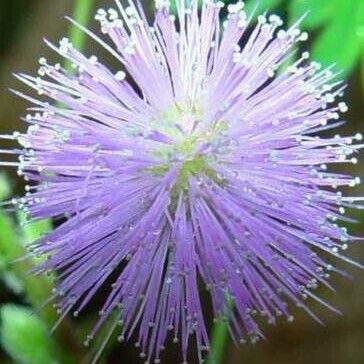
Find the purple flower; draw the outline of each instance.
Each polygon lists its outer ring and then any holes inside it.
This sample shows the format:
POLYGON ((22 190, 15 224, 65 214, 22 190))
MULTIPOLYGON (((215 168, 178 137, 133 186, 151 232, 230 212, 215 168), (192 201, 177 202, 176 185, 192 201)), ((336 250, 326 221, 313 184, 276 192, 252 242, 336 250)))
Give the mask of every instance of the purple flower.
POLYGON ((35 104, 26 120, 30 125, 27 133, 14 136, 24 148, 17 164, 19 173, 29 182, 25 198, 14 201, 34 219, 68 218, 52 232, 31 246, 32 253, 49 257, 38 267, 37 272, 58 271, 58 281, 52 298, 62 318, 71 311, 76 315, 84 309, 97 291, 107 283, 108 292, 97 323, 87 340, 89 342, 110 316, 118 318, 111 330, 118 330, 120 341, 136 336, 142 359, 158 362, 169 333, 176 342, 180 340, 184 361, 192 339, 196 342, 200 362, 204 351, 210 349, 200 294, 205 287, 210 293, 214 317, 227 316, 232 337, 239 342, 256 341, 263 336, 257 324, 257 314, 273 325, 280 315, 292 321, 288 303, 295 304, 319 321, 305 303, 307 297, 335 310, 313 292, 318 285, 328 286, 330 272, 344 273, 326 262, 330 255, 360 266, 341 253, 355 240, 337 222, 352 220, 343 216, 346 208, 358 207, 362 198, 344 197, 338 188, 358 185, 360 179, 331 171, 330 164, 355 163, 361 134, 351 137, 318 137, 317 133, 344 124, 340 114, 348 110, 344 102, 336 103, 344 88, 330 68, 321 70, 319 63, 307 63, 308 53, 304 52, 292 66, 283 67, 299 42, 307 39, 307 34, 299 32, 298 23, 287 30, 280 29, 283 21, 276 15, 258 17, 258 24, 252 28, 241 1, 229 6, 227 19, 221 27, 218 19, 223 3, 205 0, 199 12, 196 0, 188 8, 182 0, 177 2, 178 17, 169 14, 169 1, 158 1, 153 27, 149 26, 139 2, 124 8, 116 1, 117 9, 99 10, 96 17, 103 33, 111 38, 113 46, 86 29, 79 26, 116 59, 121 70, 111 70, 94 56, 87 58, 63 38, 58 47, 46 41, 53 50, 73 63, 75 73, 69 74, 59 64, 51 65, 42 57, 38 78, 22 74, 16 76, 51 101, 43 101, 15 92, 35 104))

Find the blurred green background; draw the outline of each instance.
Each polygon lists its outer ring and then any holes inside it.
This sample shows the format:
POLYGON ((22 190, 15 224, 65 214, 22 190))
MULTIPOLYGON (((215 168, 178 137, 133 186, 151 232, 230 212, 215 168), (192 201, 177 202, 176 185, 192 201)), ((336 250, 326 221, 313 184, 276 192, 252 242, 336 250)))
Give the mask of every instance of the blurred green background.
MULTIPOLYGON (((95 304, 77 319, 72 317, 66 318, 52 336, 49 332, 58 315, 50 305, 40 310, 41 305, 50 293, 52 277, 33 277, 26 273, 36 262, 30 261, 13 264, 13 260, 24 253, 24 245, 51 229, 51 222, 47 221, 26 226, 20 213, 7 213, 0 211, 0 364, 14 363, 27 364, 69 364, 88 363, 102 341, 102 332, 93 349, 86 348, 82 344, 98 312, 98 304, 103 298, 103 291, 95 299, 95 304)), ((281 323, 274 327, 265 327, 267 340, 254 346, 235 347, 228 341, 222 363, 227 364, 307 364, 364 364, 364 273, 339 262, 339 266, 357 277, 353 280, 346 280, 335 276, 331 279, 337 288, 337 294, 329 293, 321 289, 320 294, 344 312, 342 316, 334 315, 312 304, 327 325, 323 327, 319 326, 302 313, 294 309, 296 319, 293 324, 281 323)), ((266 10, 280 14, 289 25, 309 11, 301 26, 311 34, 310 41, 304 45, 311 51, 313 59, 328 65, 336 62, 336 70, 342 70, 341 77, 346 78, 348 85, 345 101, 351 106, 347 118, 348 123, 337 132, 351 134, 364 131, 364 0, 260 0, 258 13, 266 10)), ((24 130, 25 126, 20 120, 28 104, 10 94, 8 88, 23 88, 14 79, 12 72, 36 72, 38 58, 44 55, 52 60, 54 56, 42 43, 43 35, 52 40, 57 40, 69 32, 69 24, 63 17, 74 13, 76 0, 0 0, 0 133, 6 133, 16 130, 24 130)), ((132 344, 116 345, 112 339, 99 363, 139 363, 138 353, 132 344)), ((23 192, 23 182, 13 171, 0 169, 0 199, 3 200, 23 192)), ((181 361, 175 346, 169 344, 163 359, 164 364, 175 364, 181 361)), ((363 223, 348 227, 356 235, 364 233, 364 213, 352 212, 363 223)), ((351 248, 350 255, 360 261, 364 260, 364 249, 359 245, 351 248)), ((88 0, 94 8, 112 6, 113 0, 88 0)), ((351 173, 364 178, 364 157, 351 173)), ((91 42, 86 42, 86 53, 93 54, 101 51, 91 42)), ((363 195, 364 191, 361 185, 350 193, 363 195)), ((145 5, 150 13, 153 7, 153 1, 146 0, 145 5)), ((250 10, 258 1, 246 1, 250 10)), ((89 26, 95 30, 97 26, 91 17, 89 26)), ((189 363, 194 364, 198 361, 192 355, 189 363)), ((1 141, 1 148, 13 146, 1 141)))

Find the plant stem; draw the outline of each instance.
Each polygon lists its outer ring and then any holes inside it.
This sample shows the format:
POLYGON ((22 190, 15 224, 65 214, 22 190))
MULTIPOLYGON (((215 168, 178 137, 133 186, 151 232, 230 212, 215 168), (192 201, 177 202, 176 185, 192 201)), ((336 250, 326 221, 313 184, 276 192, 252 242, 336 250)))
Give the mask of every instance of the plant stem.
POLYGON ((225 321, 221 319, 214 323, 212 331, 211 352, 207 360, 207 364, 219 364, 223 362, 225 348, 227 340, 228 332, 228 327, 225 321))
MULTIPOLYGON (((95 0, 75 0, 75 4, 72 18, 81 25, 86 26, 89 22, 90 17, 94 1, 95 0)), ((86 38, 86 34, 80 29, 76 26, 72 25, 69 31, 69 38, 74 47, 81 51, 83 50, 85 43, 86 38)), ((72 72, 72 63, 69 61, 65 61, 65 69, 70 72, 72 72)))
POLYGON ((219 364, 223 363, 223 359, 225 351, 226 344, 228 340, 229 326, 228 328, 229 322, 229 317, 231 312, 233 308, 234 303, 230 296, 226 293, 226 302, 223 316, 218 319, 213 326, 212 332, 211 351, 208 357, 207 364, 219 364))
POLYGON ((228 324, 224 319, 220 319, 214 323, 212 331, 211 352, 207 360, 207 364, 219 364, 223 362, 223 358, 227 341, 228 333, 228 324))

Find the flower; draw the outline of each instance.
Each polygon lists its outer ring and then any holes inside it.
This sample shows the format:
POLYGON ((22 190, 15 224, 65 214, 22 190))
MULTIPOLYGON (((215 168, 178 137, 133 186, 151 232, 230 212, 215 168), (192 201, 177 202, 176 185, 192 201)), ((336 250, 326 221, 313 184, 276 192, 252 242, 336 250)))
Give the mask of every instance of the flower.
POLYGON ((101 326, 111 317, 117 318, 109 331, 119 330, 119 341, 128 340, 135 334, 142 359, 158 363, 167 338, 171 334, 175 342, 180 341, 185 363, 191 338, 195 340, 200 362, 210 345, 200 295, 204 286, 210 292, 214 317, 227 316, 232 337, 238 341, 257 341, 262 335, 255 316, 259 314, 272 325, 280 315, 292 320, 287 303, 295 304, 319 321, 304 301, 309 298, 335 310, 312 291, 320 284, 329 287, 330 271, 343 273, 324 260, 330 255, 360 266, 342 253, 354 240, 338 222, 351 220, 343 216, 346 208, 356 207, 361 198, 345 197, 336 189, 359 184, 359 178, 336 173, 326 167, 332 164, 355 163, 361 134, 351 137, 319 137, 316 133, 342 125, 341 113, 348 111, 345 103, 336 101, 345 89, 330 69, 320 69, 320 64, 307 62, 309 54, 305 51, 292 66, 283 67, 298 43, 308 37, 298 29, 299 22, 287 30, 281 29, 282 21, 278 16, 259 16, 257 26, 251 27, 241 1, 227 7, 227 18, 221 27, 218 19, 224 3, 204 0, 199 11, 196 0, 189 6, 178 0, 176 17, 169 13, 169 1, 157 1, 154 25, 150 27, 138 1, 125 8, 116 0, 117 9, 99 10, 96 16, 103 33, 111 38, 113 46, 89 30, 79 26, 117 60, 121 70, 112 71, 94 56, 86 58, 64 37, 58 47, 46 40, 47 45, 74 65, 74 73, 67 72, 60 64, 51 65, 42 57, 38 78, 19 73, 18 78, 49 100, 43 101, 15 92, 35 104, 26 120, 30 125, 26 134, 17 133, 13 136, 24 148, 17 163, 18 171, 29 183, 25 197, 15 201, 32 219, 67 218, 55 230, 30 246, 32 254, 47 256, 35 272, 57 271, 58 279, 52 298, 62 318, 72 310, 77 317, 101 287, 107 286, 109 290, 96 325, 86 341, 90 342, 101 326))

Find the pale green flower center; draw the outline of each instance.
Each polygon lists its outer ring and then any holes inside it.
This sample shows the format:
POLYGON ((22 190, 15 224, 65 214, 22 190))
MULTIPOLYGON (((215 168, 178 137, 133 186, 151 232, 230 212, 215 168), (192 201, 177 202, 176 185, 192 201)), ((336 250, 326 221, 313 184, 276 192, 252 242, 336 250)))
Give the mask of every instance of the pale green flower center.
POLYGON ((181 165, 176 185, 179 189, 188 189, 188 180, 191 175, 197 175, 202 174, 213 178, 216 174, 209 165, 214 156, 206 155, 198 152, 198 147, 204 144, 213 143, 227 127, 225 122, 216 122, 206 130, 200 127, 203 116, 202 108, 194 104, 190 104, 180 105, 176 104, 173 108, 162 114, 160 118, 152 122, 152 127, 162 133, 175 140, 175 144, 162 146, 155 154, 161 161, 160 165, 151 169, 151 172, 156 175, 161 175, 170 169, 173 163, 181 163, 181 165))

